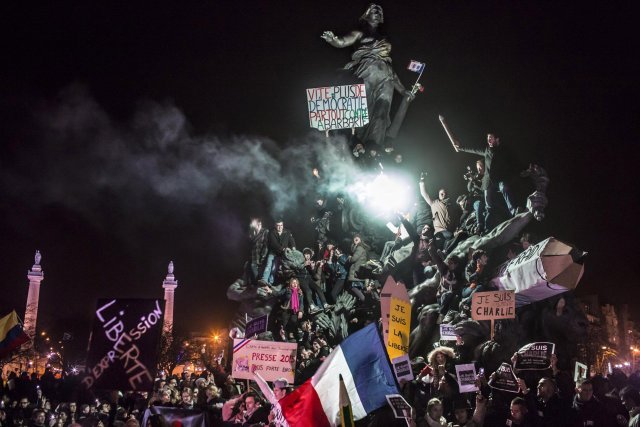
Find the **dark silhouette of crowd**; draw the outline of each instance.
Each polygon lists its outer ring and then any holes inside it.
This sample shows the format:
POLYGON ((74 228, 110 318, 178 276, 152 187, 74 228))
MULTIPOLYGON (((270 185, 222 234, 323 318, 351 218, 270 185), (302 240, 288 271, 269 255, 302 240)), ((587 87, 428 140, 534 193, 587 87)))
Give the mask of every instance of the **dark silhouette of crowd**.
MULTIPOLYGON (((369 323, 381 324, 380 292, 388 276, 405 284, 409 291, 435 279, 435 325, 470 318, 470 299, 475 292, 495 289, 491 282, 493 269, 537 242, 526 232, 492 250, 479 249, 462 252, 456 249, 469 238, 487 236, 503 221, 526 211, 510 188, 518 173, 508 152, 495 134, 488 134, 485 149, 457 149, 482 156, 463 176, 468 190, 454 199, 446 188, 432 188, 428 173, 422 173, 416 183, 416 199, 412 212, 397 212, 390 216, 384 232, 364 224, 337 227, 335 221, 355 206, 347 194, 324 192, 317 170, 318 190, 314 198, 316 213, 310 221, 315 237, 302 247, 281 218, 276 218, 268 229, 260 218, 252 219, 249 228, 249 252, 245 266, 244 283, 270 311, 268 330, 253 338, 298 343, 294 384, 298 386, 311 377, 337 344, 369 323)), ((553 354, 548 370, 516 371, 519 391, 507 392, 488 386, 493 374, 464 343, 440 340, 412 356, 413 381, 400 381, 400 391, 412 408, 411 420, 395 419, 389 407, 379 409, 355 424, 374 426, 408 425, 434 426, 637 426, 640 415, 640 375, 628 376, 617 370, 606 377, 598 375, 575 382, 568 366, 559 367, 558 358, 553 354), (477 368, 476 393, 460 392, 455 365, 473 362, 477 368)), ((40 377, 12 372, 3 377, 3 392, 0 425, 89 425, 93 426, 140 425, 149 407, 166 407, 205 412, 210 425, 284 425, 277 406, 254 382, 250 388, 229 376, 229 360, 211 365, 200 374, 158 375, 152 392, 113 392, 102 395, 79 391, 79 380, 72 374, 56 380, 49 371, 40 377)), ((389 162, 397 166, 403 161, 399 153, 383 154, 357 146, 359 167, 369 171, 389 162)), ((294 387, 283 378, 274 382, 273 393, 278 400, 294 387)), ((418 315, 427 307, 414 300, 412 324, 423 322, 418 315)), ((161 425, 162 418, 151 413, 147 424, 161 425)), ((243 327, 233 329, 231 338, 243 338, 243 327)), ((557 308, 560 317, 564 309, 564 298, 557 308)))

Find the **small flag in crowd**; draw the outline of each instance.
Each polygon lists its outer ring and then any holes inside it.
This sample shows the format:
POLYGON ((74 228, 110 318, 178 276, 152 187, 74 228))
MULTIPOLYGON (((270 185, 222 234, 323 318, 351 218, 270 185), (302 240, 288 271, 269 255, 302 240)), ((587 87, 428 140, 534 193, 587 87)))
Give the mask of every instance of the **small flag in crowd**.
POLYGON ((420 73, 424 71, 425 67, 425 63, 420 62, 413 60, 411 60, 407 68, 411 71, 418 73, 420 73))
POLYGON ((363 418, 369 413, 387 404, 386 395, 398 393, 398 389, 382 342, 375 325, 373 323, 348 337, 335 348, 318 369, 315 375, 294 391, 279 401, 282 411, 290 426, 320 427, 335 426, 341 422, 340 375, 341 375, 350 401, 353 419, 358 420, 363 418))
POLYGON ((19 320, 15 310, 6 316, 0 319, 0 358, 4 357, 27 341, 29 341, 29 337, 23 330, 22 325, 19 320))

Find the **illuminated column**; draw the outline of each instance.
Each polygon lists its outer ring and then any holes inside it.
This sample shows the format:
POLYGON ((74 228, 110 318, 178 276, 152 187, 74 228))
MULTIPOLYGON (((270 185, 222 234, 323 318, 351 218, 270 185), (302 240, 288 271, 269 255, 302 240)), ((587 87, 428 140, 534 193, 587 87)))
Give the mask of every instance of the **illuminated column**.
POLYGON ((41 259, 41 253, 37 250, 35 254, 35 262, 31 269, 28 272, 27 277, 29 281, 29 288, 24 319, 24 331, 32 339, 35 337, 39 298, 40 283, 44 278, 44 273, 40 265, 41 259))
POLYGON ((170 261, 168 268, 168 273, 163 283, 165 306, 165 311, 163 327, 163 332, 168 335, 172 333, 174 302, 174 292, 177 287, 178 283, 173 273, 174 269, 173 261, 170 261))

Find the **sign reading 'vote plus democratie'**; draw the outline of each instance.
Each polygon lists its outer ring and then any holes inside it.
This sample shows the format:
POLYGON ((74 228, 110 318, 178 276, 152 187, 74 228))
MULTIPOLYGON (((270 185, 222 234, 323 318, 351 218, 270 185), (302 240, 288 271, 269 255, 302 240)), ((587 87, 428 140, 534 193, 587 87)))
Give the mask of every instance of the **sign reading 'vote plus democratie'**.
POLYGON ((487 292, 477 292, 472 295, 472 318, 475 320, 490 320, 515 318, 515 293, 512 291, 491 291, 487 292))
POLYGON ((280 378, 286 378, 290 383, 294 383, 294 372, 296 363, 297 343, 252 340, 248 339, 235 339, 234 342, 232 368, 232 378, 254 380, 254 372, 258 373, 265 381, 274 381, 280 378))
POLYGON ((366 93, 364 84, 354 84, 352 85, 337 86, 314 88, 306 89, 309 114, 310 126, 319 130, 329 130, 362 127, 369 123, 366 93))

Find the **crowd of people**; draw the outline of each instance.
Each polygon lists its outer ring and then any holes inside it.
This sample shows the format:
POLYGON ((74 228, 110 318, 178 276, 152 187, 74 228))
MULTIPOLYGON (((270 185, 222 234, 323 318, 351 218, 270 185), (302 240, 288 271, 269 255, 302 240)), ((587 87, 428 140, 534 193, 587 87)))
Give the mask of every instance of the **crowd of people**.
MULTIPOLYGON (((522 372, 518 379, 519 393, 499 391, 488 386, 485 375, 478 375, 477 382, 480 391, 476 393, 460 393, 454 372, 457 356, 451 347, 437 347, 424 359, 412 361, 416 380, 400 383, 402 394, 413 407, 409 421, 395 419, 389 407, 381 408, 356 424, 375 426, 406 425, 432 427, 455 426, 637 426, 640 418, 640 375, 634 374, 629 377, 618 371, 607 377, 599 375, 573 383, 570 377, 556 368, 554 358, 549 369, 535 373, 522 372)), ((77 375, 55 378, 47 371, 42 376, 12 373, 3 377, 0 414, 0 426, 122 426, 133 427, 141 425, 148 408, 156 406, 203 412, 207 414, 208 425, 235 426, 283 425, 281 412, 270 401, 284 397, 292 388, 285 379, 274 381, 271 400, 256 384, 247 390, 244 382, 235 382, 219 364, 202 372, 170 377, 161 372, 156 379, 153 392, 106 392, 100 396, 79 392, 77 375)), ((160 415, 149 415, 146 426, 181 425, 167 424, 160 415)))
MULTIPOLYGON (((291 231, 285 228, 283 219, 276 219, 272 228, 266 228, 258 218, 250 223, 250 252, 245 270, 248 285, 261 291, 257 294, 273 302, 267 332, 258 338, 298 343, 295 376, 296 386, 310 378, 334 348, 351 333, 368 324, 381 322, 380 295, 384 280, 391 275, 411 289, 424 281, 438 279, 436 298, 440 324, 453 314, 468 315, 472 293, 492 289, 490 267, 512 258, 535 242, 527 233, 491 252, 479 249, 461 255, 455 248, 469 237, 486 235, 501 221, 522 211, 508 185, 513 177, 507 152, 494 134, 489 134, 485 150, 457 149, 480 155, 474 172, 470 167, 464 176, 468 191, 452 202, 446 187, 431 197, 428 174, 422 173, 417 184, 417 198, 413 212, 399 214, 388 225, 388 235, 376 242, 366 231, 339 234, 330 228, 330 220, 344 204, 344 195, 319 195, 318 214, 310 221, 315 231, 314 239, 300 250, 291 231), (342 330, 330 322, 330 316, 343 319, 342 330)), ((399 389, 412 408, 410 420, 395 420, 389 406, 377 410, 356 424, 376 426, 401 425, 434 426, 638 426, 640 414, 640 375, 625 376, 620 370, 607 377, 599 375, 574 382, 571 374, 558 368, 555 354, 547 370, 517 372, 518 393, 499 390, 488 385, 493 373, 467 353, 459 351, 459 343, 441 340, 411 362, 415 379, 399 382, 399 389), (454 366, 464 363, 477 364, 476 393, 461 393, 454 366)), ((276 403, 294 387, 283 378, 273 382, 272 390, 258 382, 235 381, 230 374, 230 361, 214 361, 202 372, 177 376, 159 372, 152 392, 104 392, 82 390, 78 376, 70 374, 57 379, 48 371, 41 375, 13 372, 3 373, 0 425, 61 426, 109 426, 168 425, 162 416, 148 408, 160 407, 203 412, 210 425, 287 425, 276 403)), ((422 307, 413 307, 413 322, 422 307)))
MULTIPOLYGON (((526 211, 512 190, 512 182, 519 174, 512 156, 496 135, 489 133, 485 149, 465 148, 454 142, 455 150, 480 156, 473 171, 470 167, 464 175, 468 190, 453 201, 446 187, 438 189, 437 196, 432 196, 428 173, 422 173, 417 184, 419 192, 413 211, 401 213, 388 224, 390 233, 382 244, 374 240, 365 230, 339 235, 330 229, 330 221, 344 205, 343 195, 319 194, 317 204, 318 213, 312 220, 316 238, 301 249, 281 218, 276 220, 272 228, 266 229, 259 218, 250 223, 251 258, 249 283, 276 300, 269 324, 272 339, 299 343, 295 383, 299 384, 310 378, 332 350, 345 336, 327 324, 325 314, 335 314, 337 309, 347 322, 347 335, 369 323, 380 322, 380 293, 386 278, 391 275, 411 289, 429 279, 437 278, 438 324, 457 315, 470 319, 471 296, 476 292, 495 289, 491 283, 493 267, 513 258, 536 242, 529 233, 523 232, 512 241, 493 250, 476 249, 460 254, 456 247, 471 236, 485 236, 503 221, 526 211), (298 250, 304 255, 303 268, 292 268, 288 262, 298 250)), ((574 383, 570 372, 558 370, 555 354, 548 370, 519 372, 519 393, 511 393, 493 389, 487 384, 493 372, 485 372, 480 362, 460 353, 456 343, 440 341, 435 349, 412 360, 416 380, 401 383, 402 393, 414 409, 415 424, 429 426, 498 426, 507 425, 540 426, 635 425, 637 404, 633 397, 637 392, 637 376, 621 381, 619 371, 611 379, 598 376, 574 383), (476 395, 460 392, 456 377, 455 364, 474 363, 481 373, 477 379, 479 391, 476 395)), ((380 159, 378 147, 368 150, 360 144, 353 149, 356 160, 361 168, 376 168, 380 159)), ((391 425, 390 410, 386 408, 368 418, 363 425, 391 425)), ((403 161, 397 152, 388 157, 395 163, 403 161)), ((422 307, 413 306, 413 322, 422 307)), ((558 311, 563 312, 563 298, 558 303, 558 311)))
POLYGON ((380 289, 389 275, 411 287, 439 274, 440 284, 437 294, 442 319, 451 310, 460 311, 461 302, 468 302, 473 292, 490 289, 490 268, 518 255, 532 243, 529 234, 524 233, 517 240, 490 254, 483 250, 471 251, 463 256, 454 252, 459 243, 472 236, 484 236, 501 221, 524 210, 517 206, 509 184, 514 174, 510 154, 494 134, 488 134, 486 150, 458 149, 483 156, 476 163, 476 171, 469 170, 464 176, 468 190, 453 202, 446 187, 439 189, 435 198, 430 195, 428 173, 421 173, 418 184, 419 194, 412 212, 397 213, 387 224, 389 230, 386 236, 374 236, 364 227, 351 233, 337 232, 331 228, 331 218, 338 217, 345 204, 343 194, 318 194, 316 205, 318 212, 311 220, 315 233, 314 241, 302 248, 298 246, 292 232, 286 228, 283 219, 276 219, 271 229, 264 227, 261 219, 253 219, 249 225, 250 259, 247 265, 247 282, 275 301, 270 323, 272 336, 277 340, 307 342, 312 350, 313 340, 308 339, 311 332, 321 348, 334 343, 332 339, 345 337, 328 334, 315 321, 318 313, 331 311, 337 303, 342 308, 339 298, 354 300, 343 313, 348 319, 350 330, 379 320, 380 289), (302 253, 303 261, 295 266, 296 253, 302 253))

